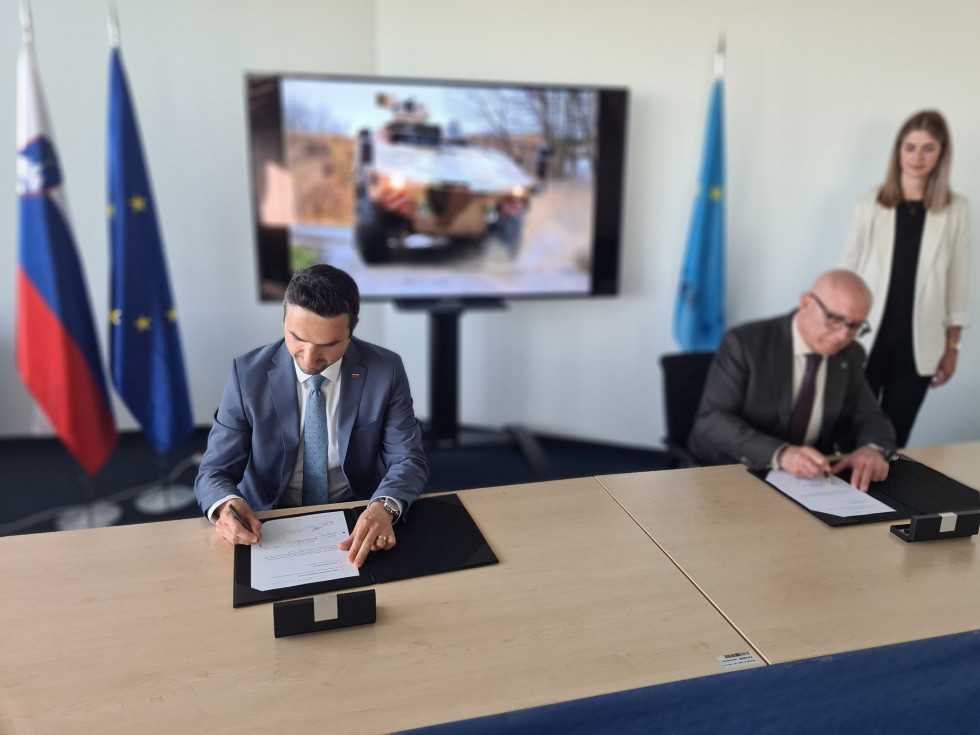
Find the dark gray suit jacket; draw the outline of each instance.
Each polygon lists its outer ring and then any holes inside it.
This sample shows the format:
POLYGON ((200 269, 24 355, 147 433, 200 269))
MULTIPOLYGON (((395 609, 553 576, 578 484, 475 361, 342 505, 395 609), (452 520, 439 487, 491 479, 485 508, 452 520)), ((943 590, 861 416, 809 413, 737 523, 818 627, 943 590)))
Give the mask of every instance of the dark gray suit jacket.
MULTIPOLYGON (((792 405, 792 319, 795 312, 782 317, 749 323, 732 329, 725 336, 710 367, 706 385, 689 441, 689 449, 705 464, 743 463, 751 469, 763 469, 769 465, 777 448, 786 442, 792 405)), ((861 346, 854 342, 828 359, 824 398, 824 413, 816 448, 825 453, 836 451, 848 452, 871 442, 891 450, 895 448, 895 434, 890 422, 876 402, 863 376, 864 352, 861 346)))
MULTIPOLYGON (((285 492, 295 465, 300 439, 299 412, 294 362, 282 339, 236 358, 218 408, 195 485, 198 502, 205 513, 215 502, 230 494, 243 496, 253 510, 277 508, 285 492)), ((399 355, 353 337, 342 362, 338 417, 338 446, 343 469, 354 497, 361 499, 383 496, 399 497, 407 507, 417 498, 427 481, 428 467, 421 440, 421 429, 414 412, 408 381, 399 355)))

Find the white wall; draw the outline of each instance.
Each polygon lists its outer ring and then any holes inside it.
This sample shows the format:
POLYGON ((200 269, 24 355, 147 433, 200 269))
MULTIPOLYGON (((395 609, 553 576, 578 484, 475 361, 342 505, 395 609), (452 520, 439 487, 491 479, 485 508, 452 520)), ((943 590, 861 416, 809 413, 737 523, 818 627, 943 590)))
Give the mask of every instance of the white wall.
MULTIPOLYGON (((160 218, 178 312, 196 423, 209 426, 233 356, 281 335, 282 308, 258 304, 247 157, 244 72, 317 70, 369 74, 375 69, 374 5, 356 0, 165 0, 117 0, 123 57, 138 114, 160 218)), ((67 193, 101 339, 106 340, 105 316, 108 302, 108 248, 105 224, 105 155, 108 49, 105 0, 33 0, 34 26, 39 67, 65 175, 67 193)), ((17 374, 14 359, 14 278, 17 255, 16 198, 14 194, 15 65, 20 39, 16 0, 0 0, 0 133, 9 147, 8 196, 0 197, 0 403, 0 435, 22 435, 31 431, 35 422, 33 405, 17 374)), ((122 403, 116 400, 115 413, 123 429, 137 426, 122 403)), ((365 331, 377 330, 375 317, 365 314, 365 331)))
MULTIPOLYGON (((378 7, 378 72, 388 74, 625 85, 632 91, 621 298, 612 300, 514 303, 508 311, 464 316, 462 416, 466 422, 499 423, 518 420, 541 430, 650 446, 658 444, 663 432, 658 355, 677 349, 669 328, 699 162, 718 32, 727 31, 728 305, 731 323, 790 310, 816 274, 839 261, 853 200, 882 180, 892 138, 904 117, 920 107, 936 106, 948 115, 955 145, 953 184, 958 191, 980 202, 980 95, 975 94, 980 4, 960 2, 915 3, 890 0, 841 1, 738 0, 733 2, 654 0, 595 2, 588 0, 506 0, 488 5, 469 2, 379 0, 378 7)), ((979 353, 970 330, 965 334, 961 371, 948 386, 929 396, 910 442, 916 444, 980 438, 980 415, 964 409, 980 389, 979 353)), ((391 315, 387 343, 422 363, 415 316, 391 315)), ((425 388, 421 369, 412 375, 417 401, 425 388)))
MULTIPOLYGON (((174 0, 154 3, 118 0, 124 55, 143 130, 180 314, 196 421, 208 424, 232 356, 280 334, 281 311, 256 302, 246 154, 242 73, 247 70, 297 70, 629 86, 632 92, 622 285, 618 299, 516 302, 507 311, 469 312, 462 319, 461 419, 474 424, 522 423, 547 432, 646 446, 658 446, 663 430, 658 355, 676 349, 669 329, 700 154, 715 42, 722 29, 728 38, 727 98, 729 311, 731 323, 789 310, 817 272, 838 262, 853 200, 881 180, 894 131, 908 113, 930 105, 945 111, 953 130, 953 188, 980 202, 980 103, 975 80, 980 6, 967 2, 826 1, 498 0, 491 4, 466 0, 265 0, 174 0)), ((101 317, 106 299, 107 250, 103 220, 106 63, 105 4, 102 0, 34 0, 39 59, 93 300, 101 317)), ((33 423, 30 402, 16 374, 13 355, 16 216, 11 151, 9 195, 0 202, 0 314, 0 435, 26 434, 33 423)), ((914 445, 980 438, 980 417, 969 408, 980 388, 980 350, 966 331, 959 375, 928 398, 910 442, 914 445)), ((403 353, 420 415, 428 415, 427 319, 386 305, 366 305, 359 334, 403 353)), ((14 62, 19 41, 14 0, 0 0, 0 90, 0 140, 14 141, 14 62)), ((122 427, 134 426, 124 408, 116 404, 122 427)), ((970 270, 977 283, 978 257, 970 270)))

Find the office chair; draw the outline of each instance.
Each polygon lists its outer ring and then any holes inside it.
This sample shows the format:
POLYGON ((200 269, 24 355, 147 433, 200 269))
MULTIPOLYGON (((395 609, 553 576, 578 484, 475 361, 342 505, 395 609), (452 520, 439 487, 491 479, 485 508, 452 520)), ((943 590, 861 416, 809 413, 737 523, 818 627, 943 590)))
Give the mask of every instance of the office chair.
POLYGON ((664 440, 670 459, 670 468, 696 467, 700 464, 687 449, 687 442, 701 398, 714 352, 687 352, 661 355, 660 362, 662 371, 666 429, 667 433, 664 440))

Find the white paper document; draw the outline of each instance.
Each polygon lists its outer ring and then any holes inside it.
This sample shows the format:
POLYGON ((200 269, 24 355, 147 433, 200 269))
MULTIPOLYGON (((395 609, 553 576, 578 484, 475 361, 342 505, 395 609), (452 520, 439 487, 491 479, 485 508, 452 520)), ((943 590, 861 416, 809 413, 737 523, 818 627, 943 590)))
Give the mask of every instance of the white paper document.
POLYGON ((266 591, 315 582, 358 576, 359 570, 347 560, 348 552, 337 549, 337 545, 349 537, 346 520, 342 510, 307 515, 266 520, 262 526, 261 546, 251 546, 251 587, 257 590, 266 591))
POLYGON ((780 470, 773 470, 768 473, 766 480, 809 510, 844 517, 890 512, 894 509, 863 492, 850 486, 839 477, 832 475, 828 478, 805 479, 799 478, 780 470))

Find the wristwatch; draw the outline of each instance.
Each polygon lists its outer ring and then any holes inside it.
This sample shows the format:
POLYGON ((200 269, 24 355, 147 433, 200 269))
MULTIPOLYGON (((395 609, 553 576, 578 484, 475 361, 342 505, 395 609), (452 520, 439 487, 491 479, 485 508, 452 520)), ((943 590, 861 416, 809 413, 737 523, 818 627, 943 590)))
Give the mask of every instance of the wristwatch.
POLYGON ((892 453, 891 451, 880 445, 872 442, 870 442, 865 445, 869 448, 879 452, 886 461, 890 461, 892 453))
POLYGON ((397 521, 401 513, 398 503, 393 499, 389 497, 384 497, 382 498, 378 498, 375 502, 381 503, 384 510, 388 512, 391 516, 393 525, 397 521))

